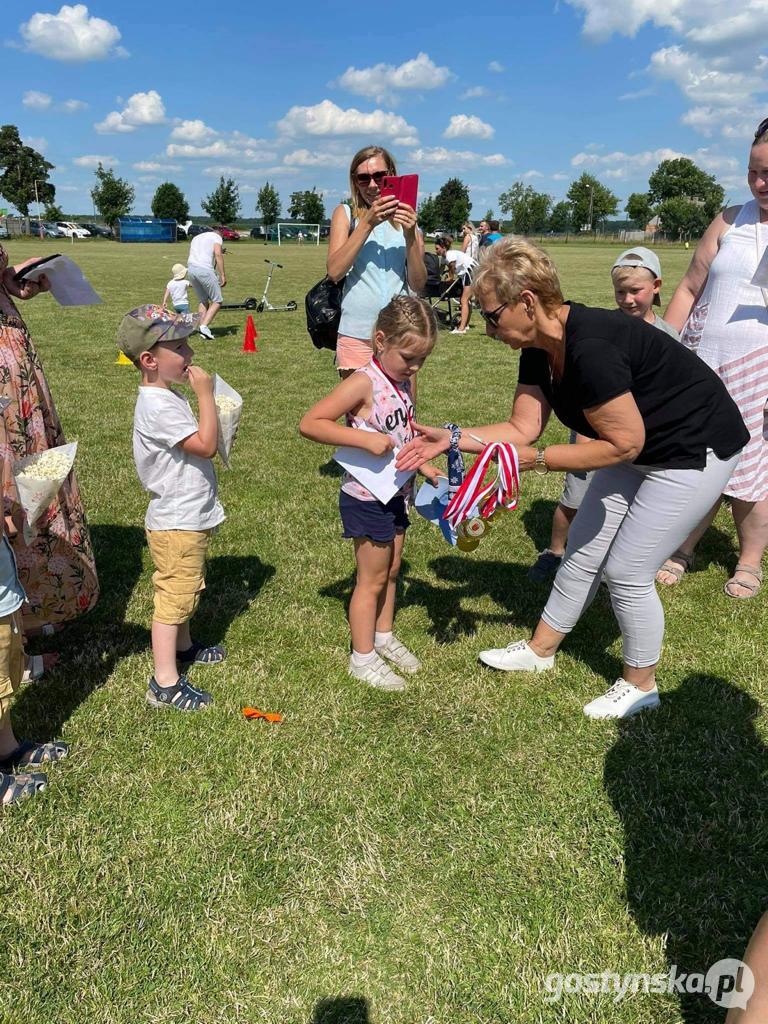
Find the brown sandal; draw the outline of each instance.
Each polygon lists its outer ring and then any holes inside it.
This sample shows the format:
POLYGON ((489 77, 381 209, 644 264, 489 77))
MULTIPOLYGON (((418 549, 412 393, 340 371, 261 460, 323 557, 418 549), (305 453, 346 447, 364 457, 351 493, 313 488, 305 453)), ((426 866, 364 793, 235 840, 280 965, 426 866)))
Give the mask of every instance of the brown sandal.
POLYGON ((749 599, 757 595, 761 587, 763 580, 762 569, 742 563, 738 563, 734 570, 733 576, 728 580, 724 586, 724 591, 726 595, 734 599, 749 599), (756 582, 754 583, 742 581, 735 578, 738 572, 745 573, 755 578, 756 582), (743 587, 749 592, 745 594, 733 593, 728 587, 737 586, 743 587))
POLYGON ((694 560, 694 554, 689 555, 679 550, 675 550, 657 571, 655 578, 657 582, 665 586, 673 586, 679 583, 685 573, 693 568, 694 560), (666 572, 675 578, 672 582, 668 582, 659 578, 660 572, 666 572), (671 559, 677 559, 685 563, 681 565, 671 559))

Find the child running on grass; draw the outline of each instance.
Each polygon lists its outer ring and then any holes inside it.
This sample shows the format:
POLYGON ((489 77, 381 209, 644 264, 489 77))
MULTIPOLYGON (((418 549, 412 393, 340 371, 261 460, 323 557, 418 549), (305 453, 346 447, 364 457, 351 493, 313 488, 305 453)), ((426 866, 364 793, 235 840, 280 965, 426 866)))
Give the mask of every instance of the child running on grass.
POLYGON ((217 481, 211 460, 217 449, 217 418, 211 377, 199 367, 192 365, 193 351, 187 339, 199 326, 199 315, 175 315, 157 305, 145 305, 130 312, 122 319, 116 344, 138 367, 142 376, 134 417, 133 450, 139 480, 151 496, 145 520, 147 539, 155 567, 152 636, 154 675, 150 678, 146 698, 150 706, 190 711, 205 709, 212 701, 210 693, 192 687, 183 671, 195 664, 218 664, 226 657, 223 647, 193 643, 188 624, 196 609, 204 584, 205 557, 211 533, 226 517, 217 497, 217 481), (188 382, 197 395, 200 419, 199 425, 185 397, 170 385, 188 382))
MULTIPOLYGON (((660 305, 660 289, 662 284, 660 260, 654 252, 646 247, 638 246, 623 252, 613 264, 611 275, 616 303, 620 310, 630 316, 642 319, 679 340, 679 336, 675 329, 655 313, 653 307, 660 305)), ((570 525, 578 510, 591 481, 593 472, 567 472, 562 495, 554 513, 549 547, 542 551, 528 573, 528 578, 537 583, 545 583, 553 579, 564 556, 570 525)), ((578 443, 577 434, 571 433, 570 443, 578 443)))
MULTIPOLYGON (((411 381, 433 348, 437 338, 437 324, 431 307, 421 300, 399 295, 380 311, 374 327, 372 342, 374 355, 370 363, 354 372, 304 415, 299 428, 302 435, 319 443, 357 447, 381 457, 413 439, 413 407, 411 381), (336 422, 344 415, 346 426, 336 422)), ((393 634, 396 590, 405 533, 409 525, 405 493, 410 490, 411 481, 385 505, 350 475, 344 474, 339 502, 344 538, 354 541, 357 576, 349 608, 352 649, 347 671, 354 677, 383 690, 403 690, 407 683, 386 662, 409 674, 419 670, 420 662, 393 634)), ((437 471, 425 466, 430 477, 437 471)))

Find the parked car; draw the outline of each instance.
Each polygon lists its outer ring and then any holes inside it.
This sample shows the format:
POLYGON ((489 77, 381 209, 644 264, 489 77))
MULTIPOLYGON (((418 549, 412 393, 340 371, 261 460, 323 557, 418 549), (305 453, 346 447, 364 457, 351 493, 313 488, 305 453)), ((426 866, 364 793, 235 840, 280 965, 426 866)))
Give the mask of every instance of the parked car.
POLYGON ((63 232, 55 222, 43 222, 44 233, 45 237, 61 238, 65 236, 63 232))
POLYGON ((90 233, 79 225, 72 222, 57 222, 57 225, 62 235, 69 238, 73 237, 82 239, 90 237, 90 233))
POLYGON ((7 229, 4 225, 0 225, 0 238, 8 239, 9 233, 7 229))
POLYGON ((221 235, 224 241, 240 240, 240 234, 236 230, 223 226, 214 226, 210 229, 221 235))
POLYGON ((111 239, 114 237, 111 229, 103 225, 99 225, 90 223, 83 223, 78 226, 89 232, 91 236, 111 239))
POLYGON ((29 234, 36 237, 56 238, 60 237, 57 226, 37 220, 29 220, 29 234))
POLYGON ((195 236, 206 232, 212 230, 209 226, 198 225, 192 224, 187 230, 186 234, 187 240, 195 236))

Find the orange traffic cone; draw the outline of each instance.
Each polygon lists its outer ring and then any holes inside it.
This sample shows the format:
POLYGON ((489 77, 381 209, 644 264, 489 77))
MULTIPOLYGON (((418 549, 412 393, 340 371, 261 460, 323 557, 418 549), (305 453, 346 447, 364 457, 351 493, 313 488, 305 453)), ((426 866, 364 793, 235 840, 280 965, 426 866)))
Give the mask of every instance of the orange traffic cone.
POLYGON ((255 340, 258 336, 254 323, 253 318, 250 314, 246 322, 242 351, 251 353, 259 351, 255 344, 255 340))

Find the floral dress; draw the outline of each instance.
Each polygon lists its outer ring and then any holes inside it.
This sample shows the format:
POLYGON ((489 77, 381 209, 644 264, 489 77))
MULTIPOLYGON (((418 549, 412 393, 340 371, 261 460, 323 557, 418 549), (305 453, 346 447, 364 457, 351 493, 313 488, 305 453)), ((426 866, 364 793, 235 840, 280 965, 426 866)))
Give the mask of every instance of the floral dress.
MULTIPOLYGON (((4 514, 12 516, 19 533, 11 539, 19 575, 28 599, 22 610, 25 632, 35 631, 46 625, 66 622, 90 610, 98 598, 99 588, 90 536, 74 469, 61 488, 56 499, 37 523, 38 534, 28 547, 23 540, 22 518, 11 468, 12 461, 67 443, 47 383, 42 366, 27 329, 12 299, 0 282, 0 396, 11 400, 3 414, 4 436, 0 436, 4 514)), ((0 273, 6 267, 7 255, 0 245, 0 273)))

